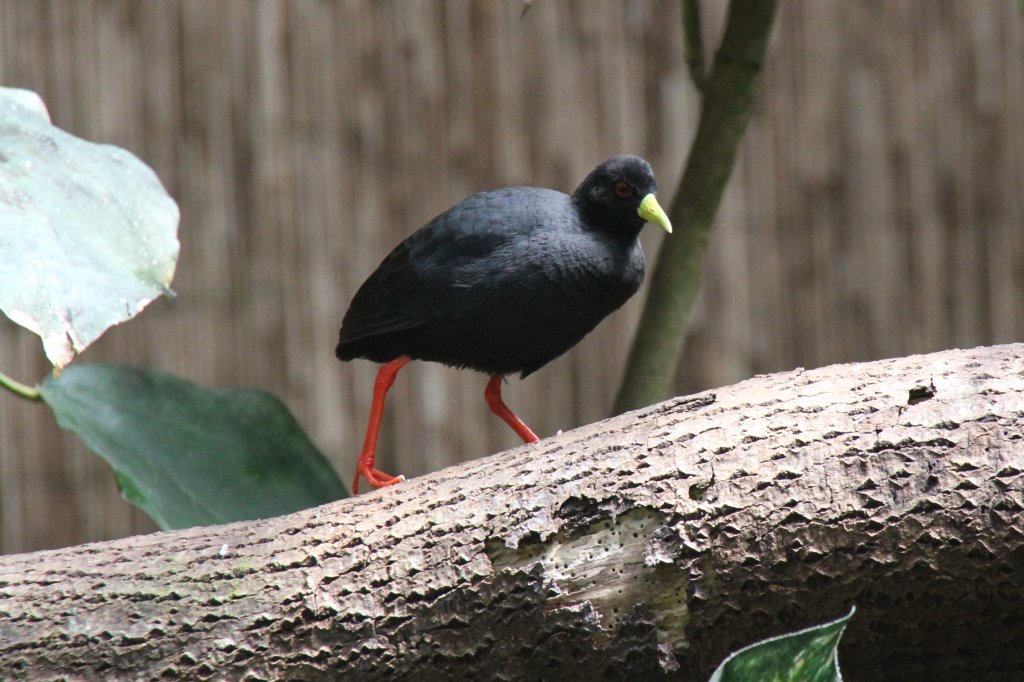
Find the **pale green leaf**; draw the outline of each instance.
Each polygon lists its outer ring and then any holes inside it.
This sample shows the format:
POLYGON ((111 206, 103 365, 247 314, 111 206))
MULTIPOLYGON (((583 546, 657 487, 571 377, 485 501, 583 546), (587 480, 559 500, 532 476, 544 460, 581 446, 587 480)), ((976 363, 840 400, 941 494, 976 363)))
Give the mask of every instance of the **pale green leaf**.
POLYGON ((42 102, 33 92, 0 87, 0 308, 9 318, 42 337, 45 353, 57 368, 63 367, 111 326, 132 318, 157 296, 168 292, 179 250, 177 235, 179 210, 150 168, 130 153, 115 146, 91 143, 69 134, 52 125, 42 102))

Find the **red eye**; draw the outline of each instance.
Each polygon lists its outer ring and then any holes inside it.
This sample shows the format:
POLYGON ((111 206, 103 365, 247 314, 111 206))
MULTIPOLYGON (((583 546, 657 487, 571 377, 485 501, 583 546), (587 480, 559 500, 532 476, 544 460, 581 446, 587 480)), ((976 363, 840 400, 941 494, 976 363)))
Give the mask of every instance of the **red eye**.
POLYGON ((619 197, 624 199, 633 196, 634 192, 632 188, 627 182, 620 181, 615 184, 614 188, 615 194, 619 197))

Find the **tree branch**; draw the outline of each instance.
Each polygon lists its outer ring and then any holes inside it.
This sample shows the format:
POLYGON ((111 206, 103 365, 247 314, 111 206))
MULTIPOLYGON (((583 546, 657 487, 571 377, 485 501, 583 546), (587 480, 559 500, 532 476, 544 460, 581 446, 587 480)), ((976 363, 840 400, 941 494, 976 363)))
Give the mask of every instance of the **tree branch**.
POLYGON ((669 210, 671 222, 679 227, 671 238, 664 241, 651 277, 651 283, 614 408, 616 414, 664 399, 669 393, 683 347, 687 319, 700 285, 713 219, 734 163, 737 149, 750 114, 774 17, 776 0, 731 0, 725 32, 712 71, 705 84, 703 109, 684 173, 669 210))
POLYGON ((700 0, 681 0, 681 5, 683 25, 684 57, 694 86, 699 92, 703 93, 706 81, 706 76, 704 68, 704 50, 701 20, 700 0))
POLYGON ((319 679, 345 676, 363 679, 658 677, 703 681, 726 652, 758 639, 827 620, 858 606, 839 657, 851 679, 988 679, 1000 672, 1024 670, 1019 604, 1024 603, 1024 437, 1024 344, 775 374, 655 406, 356 498, 273 519, 163 533, 49 552, 0 558, 0 678, 56 677, 79 679, 319 679))

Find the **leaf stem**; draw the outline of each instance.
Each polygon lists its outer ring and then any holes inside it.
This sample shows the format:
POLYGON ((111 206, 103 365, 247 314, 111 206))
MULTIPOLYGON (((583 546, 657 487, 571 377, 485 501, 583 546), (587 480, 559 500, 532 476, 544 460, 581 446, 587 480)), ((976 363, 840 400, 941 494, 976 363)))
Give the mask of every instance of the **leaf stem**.
POLYGON ((41 400, 41 395, 38 389, 21 383, 11 378, 0 372, 0 386, 23 398, 30 400, 37 401, 41 400))

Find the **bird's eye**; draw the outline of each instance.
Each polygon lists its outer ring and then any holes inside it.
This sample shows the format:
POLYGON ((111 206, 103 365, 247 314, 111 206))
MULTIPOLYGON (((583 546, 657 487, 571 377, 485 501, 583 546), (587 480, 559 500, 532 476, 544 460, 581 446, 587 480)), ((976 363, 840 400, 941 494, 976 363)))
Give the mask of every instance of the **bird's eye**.
POLYGON ((633 196, 634 192, 633 188, 627 183, 623 181, 618 181, 614 186, 614 191, 617 196, 624 199, 633 196))

